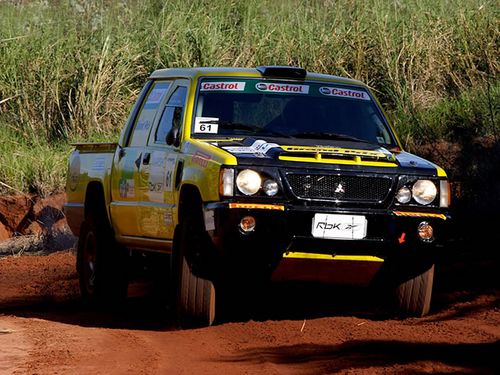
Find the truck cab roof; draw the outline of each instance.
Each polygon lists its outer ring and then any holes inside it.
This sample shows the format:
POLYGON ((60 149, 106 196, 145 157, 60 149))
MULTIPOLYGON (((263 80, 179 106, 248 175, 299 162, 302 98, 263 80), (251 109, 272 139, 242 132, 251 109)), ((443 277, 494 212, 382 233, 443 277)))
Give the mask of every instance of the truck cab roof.
POLYGON ((292 73, 297 70, 301 70, 305 73, 303 77, 299 78, 303 80, 324 81, 328 81, 345 84, 367 86, 363 82, 352 79, 333 75, 310 72, 300 68, 283 66, 262 66, 264 67, 248 68, 224 67, 204 67, 182 68, 173 68, 159 69, 153 72, 149 77, 150 80, 179 78, 188 79, 195 79, 202 76, 230 76, 274 78, 295 79, 299 79, 292 73), (266 71, 271 73, 266 74, 266 71), (291 72, 288 75, 287 71, 291 72))

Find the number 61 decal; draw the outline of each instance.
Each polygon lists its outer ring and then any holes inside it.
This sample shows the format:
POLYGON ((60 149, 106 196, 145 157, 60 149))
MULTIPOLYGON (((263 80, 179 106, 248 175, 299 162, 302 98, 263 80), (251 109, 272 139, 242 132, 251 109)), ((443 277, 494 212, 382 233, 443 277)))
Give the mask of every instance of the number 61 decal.
POLYGON ((219 118, 209 117, 197 117, 196 116, 195 121, 194 133, 200 133, 217 134, 218 132, 218 124, 219 118))

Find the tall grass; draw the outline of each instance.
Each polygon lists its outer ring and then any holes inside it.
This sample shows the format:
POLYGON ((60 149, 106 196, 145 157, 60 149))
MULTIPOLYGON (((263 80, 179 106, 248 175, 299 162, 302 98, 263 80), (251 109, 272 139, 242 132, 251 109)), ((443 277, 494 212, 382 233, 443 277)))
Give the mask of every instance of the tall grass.
MULTIPOLYGON (((5 1, 0 3, 0 131, 10 129, 9 133, 29 145, 65 144, 69 141, 94 138, 113 139, 121 128, 131 105, 148 74, 156 68, 187 66, 254 66, 264 64, 300 65, 307 69, 361 79, 374 88, 404 140, 414 141, 451 137, 457 126, 474 127, 478 134, 489 135, 498 125, 499 80, 499 9, 496 0, 421 0, 410 1, 364 0, 294 0, 284 1, 262 0, 186 0, 104 1, 60 0, 56 1, 5 1)), ((15 179, 10 182, 21 190, 27 187, 15 179)), ((62 188, 58 181, 52 181, 53 189, 62 188)), ((1 154, 2 161, 9 159, 11 155, 1 154)))
POLYGON ((13 131, 3 129, 0 133, 0 191, 11 194, 24 194, 29 192, 38 194, 44 196, 62 188, 65 186, 65 173, 67 166, 67 156, 72 148, 68 145, 63 143, 49 143, 43 140, 39 141, 35 139, 24 139, 17 133, 13 131))

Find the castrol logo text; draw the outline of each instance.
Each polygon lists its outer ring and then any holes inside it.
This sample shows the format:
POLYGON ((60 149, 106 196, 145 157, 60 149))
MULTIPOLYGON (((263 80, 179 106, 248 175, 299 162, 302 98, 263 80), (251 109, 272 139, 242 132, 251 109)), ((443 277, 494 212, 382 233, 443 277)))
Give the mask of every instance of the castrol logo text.
POLYGON ((201 85, 201 91, 244 91, 246 82, 203 82, 201 85))
POLYGON ((322 95, 329 96, 349 98, 355 99, 366 100, 371 100, 368 94, 364 91, 337 88, 333 87, 320 87, 319 91, 322 95))
POLYGON ((260 82, 255 85, 256 89, 262 92, 288 93, 299 94, 309 94, 309 86, 307 85, 288 84, 282 83, 270 83, 260 82))

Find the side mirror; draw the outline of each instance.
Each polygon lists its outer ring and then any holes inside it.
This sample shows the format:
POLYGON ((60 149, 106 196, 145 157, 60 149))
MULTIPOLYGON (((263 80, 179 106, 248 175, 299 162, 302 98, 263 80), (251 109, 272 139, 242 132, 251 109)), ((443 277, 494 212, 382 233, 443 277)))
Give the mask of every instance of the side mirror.
POLYGON ((166 137, 166 144, 169 145, 173 145, 177 147, 180 145, 179 129, 177 128, 171 128, 168 133, 166 137))

